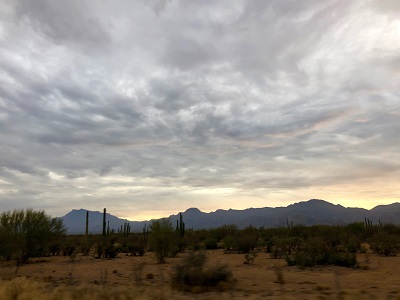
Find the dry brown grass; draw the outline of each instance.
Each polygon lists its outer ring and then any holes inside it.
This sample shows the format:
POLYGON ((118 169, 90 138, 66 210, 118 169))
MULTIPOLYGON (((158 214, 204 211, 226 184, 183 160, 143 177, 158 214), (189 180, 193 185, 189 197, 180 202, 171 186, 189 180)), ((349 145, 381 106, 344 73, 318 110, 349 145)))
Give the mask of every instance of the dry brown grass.
POLYGON ((142 257, 127 256, 120 254, 118 259, 106 260, 78 255, 72 261, 66 257, 51 257, 44 260, 33 260, 28 264, 19 267, 17 274, 14 262, 0 262, 0 300, 16 299, 21 300, 46 299, 128 299, 226 299, 236 298, 257 299, 263 298, 271 299, 400 299, 400 289, 398 285, 398 274, 400 274, 400 257, 381 257, 370 254, 367 261, 364 254, 359 256, 358 260, 365 268, 352 269, 332 266, 301 270, 296 267, 287 267, 283 259, 271 259, 267 253, 259 253, 253 265, 243 264, 243 254, 225 254, 220 250, 207 251, 208 264, 213 265, 220 263, 227 264, 232 272, 236 282, 234 288, 220 293, 214 292, 199 294, 184 294, 171 289, 171 274, 173 265, 178 264, 184 254, 180 254, 177 258, 167 259, 167 264, 158 265, 152 253, 147 253, 142 257), (277 268, 283 281, 277 282, 277 268))

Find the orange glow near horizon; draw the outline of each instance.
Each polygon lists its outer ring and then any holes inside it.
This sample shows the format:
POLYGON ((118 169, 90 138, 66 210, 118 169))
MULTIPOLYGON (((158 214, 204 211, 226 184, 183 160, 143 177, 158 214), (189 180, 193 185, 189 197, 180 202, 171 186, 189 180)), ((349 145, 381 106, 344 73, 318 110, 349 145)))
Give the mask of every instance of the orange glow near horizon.
POLYGON ((378 187, 368 186, 368 189, 364 189, 358 186, 351 185, 345 186, 341 185, 325 187, 321 187, 318 191, 315 189, 298 189, 287 192, 276 192, 269 193, 268 197, 252 196, 247 196, 239 199, 233 195, 215 196, 211 194, 203 195, 204 199, 180 205, 177 209, 162 207, 158 210, 149 210, 137 211, 133 214, 126 210, 122 212, 115 211, 115 215, 134 221, 146 221, 170 216, 186 210, 192 207, 196 207, 203 212, 209 213, 221 208, 225 210, 231 209, 242 210, 249 208, 278 207, 287 206, 298 202, 307 201, 311 199, 321 199, 336 205, 341 205, 345 207, 353 207, 371 209, 377 206, 390 204, 400 202, 395 186, 387 183, 378 187), (376 191, 381 187, 386 192, 380 195, 376 191))

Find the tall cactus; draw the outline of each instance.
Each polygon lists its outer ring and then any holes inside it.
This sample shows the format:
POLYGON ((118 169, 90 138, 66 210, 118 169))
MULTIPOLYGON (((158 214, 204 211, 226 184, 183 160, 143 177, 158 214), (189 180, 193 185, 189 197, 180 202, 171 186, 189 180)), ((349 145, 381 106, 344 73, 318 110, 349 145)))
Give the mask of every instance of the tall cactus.
POLYGON ((85 235, 88 236, 88 232, 90 231, 88 231, 89 223, 89 211, 87 211, 86 214, 86 224, 85 235))
POLYGON ((123 236, 126 236, 124 237, 128 236, 129 227, 129 223, 125 222, 124 223, 123 232, 123 236))
POLYGON ((372 222, 373 221, 369 220, 369 218, 365 218, 365 223, 366 227, 372 227, 372 222))
POLYGON ((89 254, 90 247, 89 244, 89 228, 88 230, 89 224, 89 211, 86 211, 86 217, 85 232, 85 236, 83 240, 82 241, 81 247, 82 253, 85 256, 89 254))
POLYGON ((180 218, 179 223, 179 227, 180 237, 184 237, 185 229, 185 223, 183 222, 183 218, 182 213, 179 213, 180 218))
POLYGON ((145 242, 147 239, 147 225, 146 222, 143 228, 143 241, 145 242))
POLYGON ((103 226, 102 235, 105 236, 106 236, 106 208, 104 208, 103 213, 103 226))

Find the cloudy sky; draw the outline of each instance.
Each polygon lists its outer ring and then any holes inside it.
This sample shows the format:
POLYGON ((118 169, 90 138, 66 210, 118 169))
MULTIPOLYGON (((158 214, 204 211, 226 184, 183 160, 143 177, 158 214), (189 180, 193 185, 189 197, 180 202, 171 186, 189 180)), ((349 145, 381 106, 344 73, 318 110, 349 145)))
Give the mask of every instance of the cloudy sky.
POLYGON ((0 0, 0 211, 23 208, 43 209, 52 216, 61 216, 73 209, 107 210, 112 214, 133 220, 167 216, 194 206, 206 212, 218 209, 285 206, 292 203, 317 198, 346 206, 370 208, 400 200, 400 0, 360 0, 190 1, 34 0, 26 1, 0 0))

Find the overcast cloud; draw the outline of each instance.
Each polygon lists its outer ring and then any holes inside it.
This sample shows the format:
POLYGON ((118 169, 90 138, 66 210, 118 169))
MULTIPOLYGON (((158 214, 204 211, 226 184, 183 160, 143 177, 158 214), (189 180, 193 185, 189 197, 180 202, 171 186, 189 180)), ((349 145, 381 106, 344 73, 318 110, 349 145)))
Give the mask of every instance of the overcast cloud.
POLYGON ((347 206, 371 207, 399 201, 400 151, 400 2, 396 0, 218 1, 106 1, 0 0, 0 210, 31 207, 44 210, 54 216, 60 216, 75 208, 99 210, 106 206, 109 212, 119 216, 137 220, 165 216, 194 206, 206 212, 217 209, 280 206, 316 197, 347 206))

